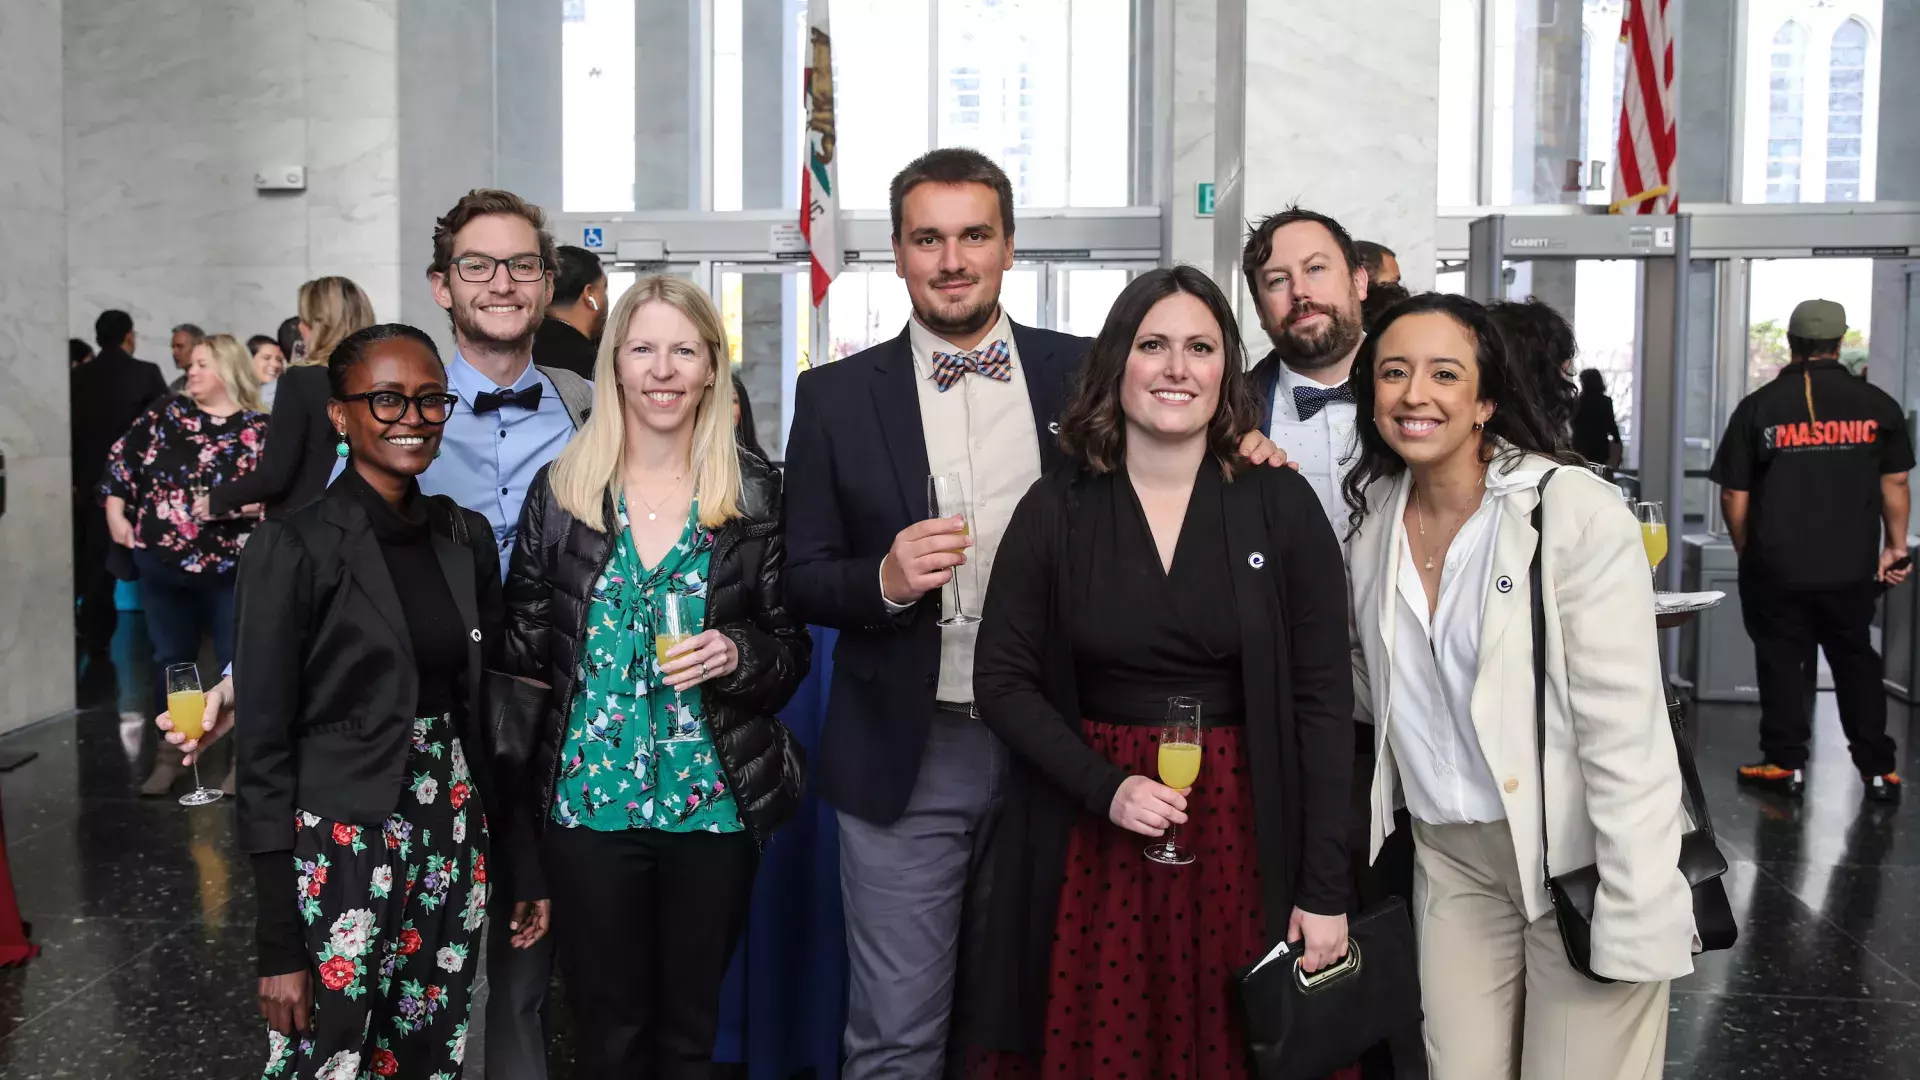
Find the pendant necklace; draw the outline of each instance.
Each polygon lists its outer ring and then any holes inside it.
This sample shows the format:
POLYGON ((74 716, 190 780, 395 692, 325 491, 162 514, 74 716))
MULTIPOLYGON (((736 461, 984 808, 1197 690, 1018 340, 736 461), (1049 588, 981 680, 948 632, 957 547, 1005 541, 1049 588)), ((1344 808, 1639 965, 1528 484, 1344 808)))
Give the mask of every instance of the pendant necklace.
POLYGON ((658 504, 649 501, 636 483, 634 490, 647 510, 647 517, 649 521, 656 520, 658 507, 662 505, 678 491, 685 478, 684 476, 677 479, 672 487, 658 504))
MULTIPOLYGON (((1434 567, 1434 560, 1432 550, 1426 543, 1426 531, 1424 525, 1424 517, 1419 502, 1417 485, 1410 486, 1409 499, 1415 512, 1418 535, 1421 539, 1421 547, 1427 548, 1427 553, 1424 557, 1423 566, 1426 571, 1432 571, 1434 567)), ((1485 473, 1483 469, 1482 484, 1485 484, 1485 473)), ((1459 524, 1453 530, 1457 532, 1459 524)))

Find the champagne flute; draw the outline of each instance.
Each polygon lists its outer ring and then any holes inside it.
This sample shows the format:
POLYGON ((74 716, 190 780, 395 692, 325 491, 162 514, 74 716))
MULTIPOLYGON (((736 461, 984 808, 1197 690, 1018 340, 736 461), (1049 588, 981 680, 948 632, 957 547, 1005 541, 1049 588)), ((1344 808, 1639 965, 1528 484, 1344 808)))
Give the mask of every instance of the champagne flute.
MULTIPOLYGON (((205 699, 195 663, 169 665, 165 671, 168 710, 173 729, 187 739, 199 740, 204 733, 205 699)), ((183 806, 196 807, 219 801, 224 795, 219 789, 205 787, 198 774, 198 752, 193 763, 194 790, 177 800, 183 806)))
MULTIPOLYGON (((930 476, 928 480, 929 517, 947 517, 958 516, 963 519, 962 535, 971 535, 971 515, 961 478, 957 472, 930 476)), ((948 582, 943 586, 943 592, 950 600, 946 607, 950 613, 938 621, 939 626, 956 626, 977 623, 980 617, 964 612, 958 580, 961 567, 955 566, 950 573, 948 582)))
MULTIPOLYGON (((1175 696, 1168 699, 1168 708, 1158 751, 1158 772, 1161 783, 1177 790, 1192 787, 1201 768, 1202 756, 1201 702, 1193 697, 1175 696)), ((1148 860, 1168 865, 1185 865, 1194 862, 1196 857, 1191 851, 1177 844, 1178 826, 1170 824, 1163 840, 1145 847, 1144 854, 1148 860)))
POLYGON ((1657 569, 1669 552, 1669 538, 1667 525, 1664 520, 1661 502, 1655 501, 1641 501, 1636 507, 1644 549, 1654 578, 1655 588, 1658 592, 1657 569))
MULTIPOLYGON (((690 605, 690 598, 685 594, 667 589, 662 607, 662 624, 656 628, 655 638, 656 660, 663 668, 668 663, 669 653, 697 634, 699 630, 690 605)), ((678 740, 695 736, 697 731, 687 730, 693 725, 684 719, 680 690, 675 689, 674 721, 670 738, 678 740)))

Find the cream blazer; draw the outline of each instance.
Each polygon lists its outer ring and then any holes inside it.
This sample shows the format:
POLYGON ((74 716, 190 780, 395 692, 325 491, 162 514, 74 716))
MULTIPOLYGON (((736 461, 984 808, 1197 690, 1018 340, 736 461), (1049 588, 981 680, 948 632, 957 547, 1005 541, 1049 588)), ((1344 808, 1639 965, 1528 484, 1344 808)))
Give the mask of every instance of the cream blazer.
MULTIPOLYGON (((1685 818, 1677 759, 1666 716, 1650 577, 1637 522, 1623 508, 1617 489, 1582 468, 1560 468, 1547 487, 1545 512, 1546 736, 1547 817, 1555 873, 1597 862, 1601 881, 1593 918, 1591 966, 1600 975, 1628 982, 1662 982, 1690 974, 1694 932, 1689 887, 1676 865, 1685 818)), ((1540 783, 1535 747, 1534 687, 1529 571, 1539 537, 1529 520, 1540 496, 1530 489, 1505 496, 1498 521, 1471 712, 1481 749, 1500 790, 1531 921, 1551 913, 1542 870, 1540 783)), ((1349 558, 1356 707, 1375 722, 1377 757, 1371 792, 1370 860, 1393 828, 1398 782, 1388 729, 1392 712, 1397 562, 1406 539, 1403 518, 1411 478, 1405 474, 1370 487, 1368 516, 1353 539, 1349 558)), ((1531 456, 1519 470, 1552 469, 1552 461, 1531 456)))

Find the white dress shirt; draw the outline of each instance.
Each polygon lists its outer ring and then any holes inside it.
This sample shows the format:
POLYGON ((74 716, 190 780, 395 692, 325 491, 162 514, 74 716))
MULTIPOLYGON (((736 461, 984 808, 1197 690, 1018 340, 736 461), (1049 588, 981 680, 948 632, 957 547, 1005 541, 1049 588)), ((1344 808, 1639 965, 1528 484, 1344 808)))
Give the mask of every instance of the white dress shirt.
POLYGON ((1480 744, 1470 707, 1476 680, 1487 590, 1495 586, 1491 576, 1500 502, 1510 492, 1534 489, 1541 474, 1535 470, 1503 475, 1496 469, 1488 471, 1486 495, 1450 544, 1442 568, 1438 601, 1431 618, 1413 547, 1418 529, 1405 529, 1396 566, 1400 609, 1395 619, 1394 688, 1388 732, 1407 808, 1415 819, 1430 824, 1488 823, 1506 819, 1502 798, 1480 744))
MULTIPOLYGON (((912 318, 909 324, 919 406, 929 465, 932 474, 958 473, 968 501, 973 545, 967 551, 967 564, 957 569, 956 586, 965 612, 979 616, 997 549, 1016 505, 1041 474, 1040 448, 1029 394, 1009 318, 1003 310, 997 323, 975 347, 980 351, 1003 339, 1009 350, 1011 377, 1007 383, 969 372, 944 393, 933 380, 933 352, 963 353, 969 351, 954 346, 912 318)), ((973 702, 972 667, 978 624, 941 627, 941 653, 937 700, 955 703, 973 702)), ((888 601, 891 611, 905 609, 888 601)), ((943 586, 943 612, 948 590, 943 586)))
POLYGON ((1307 421, 1299 421, 1292 390, 1297 386, 1333 389, 1281 364, 1277 378, 1268 435, 1299 466, 1300 474, 1310 482, 1344 547, 1349 513, 1340 485, 1359 458, 1355 437, 1356 407, 1352 402, 1329 402, 1307 421))

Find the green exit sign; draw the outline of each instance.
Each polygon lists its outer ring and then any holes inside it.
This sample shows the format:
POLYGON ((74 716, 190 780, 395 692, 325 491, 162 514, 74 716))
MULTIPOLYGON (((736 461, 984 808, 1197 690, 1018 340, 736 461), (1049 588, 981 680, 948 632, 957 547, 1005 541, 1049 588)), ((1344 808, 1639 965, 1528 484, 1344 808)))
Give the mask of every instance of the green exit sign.
POLYGON ((1215 215, 1215 184, 1211 182, 1199 182, 1196 186, 1196 195, 1195 212, 1197 217, 1207 218, 1215 215))

